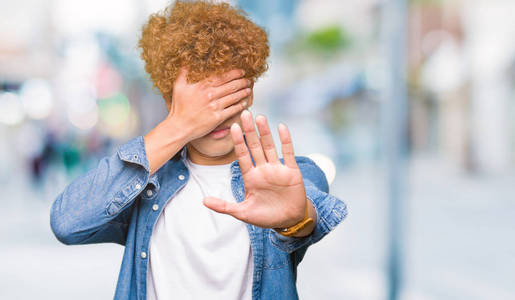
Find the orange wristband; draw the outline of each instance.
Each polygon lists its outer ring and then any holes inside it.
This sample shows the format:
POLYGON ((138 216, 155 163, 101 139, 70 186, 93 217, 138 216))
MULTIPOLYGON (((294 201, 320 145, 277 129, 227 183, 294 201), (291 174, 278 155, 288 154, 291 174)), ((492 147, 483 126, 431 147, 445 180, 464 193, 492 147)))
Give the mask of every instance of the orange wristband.
POLYGON ((306 198, 306 214, 303 220, 299 222, 299 223, 290 227, 284 228, 279 228, 275 229, 277 232, 284 236, 291 236, 293 235, 305 227, 313 222, 313 218, 309 217, 308 206, 309 205, 307 197, 306 198))

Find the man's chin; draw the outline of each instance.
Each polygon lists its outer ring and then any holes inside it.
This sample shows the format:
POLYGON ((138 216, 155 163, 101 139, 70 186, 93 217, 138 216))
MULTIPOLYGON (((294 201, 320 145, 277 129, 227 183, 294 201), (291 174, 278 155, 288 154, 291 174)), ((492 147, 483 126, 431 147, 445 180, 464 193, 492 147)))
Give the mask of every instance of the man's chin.
MULTIPOLYGON (((232 152, 235 146, 231 143, 223 143, 223 145, 217 144, 219 145, 216 145, 216 141, 215 143, 209 143, 212 144, 204 149, 208 149, 203 153, 207 153, 210 156, 214 157, 219 156, 223 156, 228 154, 232 152)), ((223 142, 219 142, 217 143, 221 143, 223 142)))

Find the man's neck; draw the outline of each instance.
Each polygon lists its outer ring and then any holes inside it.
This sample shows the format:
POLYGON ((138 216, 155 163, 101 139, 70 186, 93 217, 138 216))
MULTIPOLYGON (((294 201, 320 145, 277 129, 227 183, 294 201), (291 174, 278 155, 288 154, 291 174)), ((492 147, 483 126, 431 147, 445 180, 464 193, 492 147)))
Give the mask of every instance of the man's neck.
POLYGON ((203 165, 219 165, 232 163, 233 161, 237 159, 236 153, 235 153, 234 149, 228 153, 224 155, 218 156, 208 156, 198 151, 193 147, 187 144, 187 156, 189 160, 196 164, 203 165))

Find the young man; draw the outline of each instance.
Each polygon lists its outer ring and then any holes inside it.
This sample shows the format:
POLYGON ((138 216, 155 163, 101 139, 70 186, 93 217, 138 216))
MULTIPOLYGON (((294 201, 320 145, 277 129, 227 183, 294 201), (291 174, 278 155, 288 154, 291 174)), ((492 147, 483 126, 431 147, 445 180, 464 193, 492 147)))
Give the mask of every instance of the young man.
POLYGON ((327 180, 321 169, 308 157, 294 155, 291 138, 287 127, 281 123, 278 128, 283 158, 279 159, 266 118, 261 115, 256 117, 257 131, 251 113, 243 108, 253 105, 253 83, 267 69, 268 43, 265 32, 246 18, 244 13, 224 3, 218 4, 203 1, 187 2, 177 1, 172 8, 151 16, 143 31, 140 44, 146 70, 163 96, 170 115, 146 135, 137 137, 119 147, 116 153, 101 160, 96 168, 76 179, 56 198, 51 209, 51 227, 58 240, 67 245, 111 242, 124 245, 125 249, 114 299, 297 299, 296 270, 308 247, 321 239, 346 217, 346 206, 342 201, 329 194, 327 180))

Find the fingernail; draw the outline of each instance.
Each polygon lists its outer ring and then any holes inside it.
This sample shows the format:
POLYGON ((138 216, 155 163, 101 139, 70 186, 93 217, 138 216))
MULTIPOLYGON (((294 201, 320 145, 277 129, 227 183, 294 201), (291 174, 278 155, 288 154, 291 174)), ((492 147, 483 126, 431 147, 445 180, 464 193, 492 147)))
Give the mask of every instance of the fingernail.
POLYGON ((244 107, 248 106, 247 105, 247 102, 246 101, 242 101, 243 108, 244 107))

